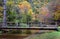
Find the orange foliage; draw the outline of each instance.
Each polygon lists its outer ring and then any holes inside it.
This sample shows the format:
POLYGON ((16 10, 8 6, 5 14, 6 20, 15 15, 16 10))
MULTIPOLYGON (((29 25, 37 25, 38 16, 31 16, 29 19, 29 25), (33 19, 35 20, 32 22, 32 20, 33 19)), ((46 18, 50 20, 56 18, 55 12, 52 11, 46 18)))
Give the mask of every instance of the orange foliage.
POLYGON ((49 11, 46 7, 42 7, 41 10, 41 14, 44 16, 48 15, 49 11))
POLYGON ((24 1, 22 2, 18 5, 20 9, 24 9, 25 8, 30 9, 31 8, 30 4, 26 1, 24 1))
POLYGON ((24 9, 24 5, 23 4, 19 4, 19 8, 24 9))

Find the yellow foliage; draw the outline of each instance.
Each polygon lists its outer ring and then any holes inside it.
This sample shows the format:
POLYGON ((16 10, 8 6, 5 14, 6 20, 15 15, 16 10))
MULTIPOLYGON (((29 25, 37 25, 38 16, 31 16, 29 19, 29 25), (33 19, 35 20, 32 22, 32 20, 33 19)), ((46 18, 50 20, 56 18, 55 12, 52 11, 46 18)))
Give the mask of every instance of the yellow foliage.
POLYGON ((18 6, 21 10, 22 14, 25 14, 25 7, 27 10, 27 14, 31 16, 32 16, 33 19, 35 19, 33 15, 34 15, 33 12, 33 11, 29 2, 25 1, 21 2, 20 2, 18 6))
POLYGON ((56 9, 54 16, 55 15, 54 19, 56 20, 60 20, 60 6, 58 5, 57 4, 56 9))
POLYGON ((14 1, 7 1, 6 4, 10 5, 14 4, 14 1))
POLYGON ((32 15, 33 13, 32 9, 29 9, 28 12, 28 14, 32 15))
POLYGON ((3 7, 0 6, 0 11, 3 11, 3 7))
POLYGON ((55 12, 55 18, 53 19, 57 20, 60 19, 60 10, 59 10, 55 12))
POLYGON ((33 13, 30 3, 26 1, 22 1, 24 2, 20 2, 18 6, 21 10, 23 13, 25 8, 27 9, 27 13, 30 15, 34 14, 33 13))
POLYGON ((3 7, 0 6, 0 17, 4 14, 2 13, 3 11, 3 7))
POLYGON ((0 13, 0 17, 4 14, 0 13))
POLYGON ((37 3, 39 2, 34 2, 35 5, 39 4, 37 3))
POLYGON ((24 2, 20 2, 19 6, 18 4, 19 8, 25 9, 24 8, 30 9, 28 8, 31 8, 30 4, 26 1, 22 1, 24 2))

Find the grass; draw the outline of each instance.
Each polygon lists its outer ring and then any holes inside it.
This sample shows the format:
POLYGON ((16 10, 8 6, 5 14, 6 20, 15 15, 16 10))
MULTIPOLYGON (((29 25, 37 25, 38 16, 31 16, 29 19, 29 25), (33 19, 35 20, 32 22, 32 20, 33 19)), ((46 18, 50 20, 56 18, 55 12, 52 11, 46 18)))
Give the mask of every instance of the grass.
POLYGON ((31 36, 30 38, 25 38, 28 39, 60 39, 60 32, 55 32, 57 31, 49 33, 39 34, 35 36, 31 36))

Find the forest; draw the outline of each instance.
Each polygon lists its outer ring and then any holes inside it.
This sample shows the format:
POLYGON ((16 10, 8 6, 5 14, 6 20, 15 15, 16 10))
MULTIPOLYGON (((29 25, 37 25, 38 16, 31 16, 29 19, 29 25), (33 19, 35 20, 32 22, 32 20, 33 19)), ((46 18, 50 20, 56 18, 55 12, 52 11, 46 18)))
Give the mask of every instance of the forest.
MULTIPOLYGON (((54 24, 56 21, 59 26, 60 18, 60 8, 59 1, 49 0, 6 0, 6 18, 5 19, 7 20, 5 20, 8 24, 11 23, 15 23, 16 25, 22 23, 27 23, 36 22, 40 22, 46 24, 54 24)), ((4 8, 3 6, 4 2, 3 0, 0 0, 0 22, 3 22, 2 18, 3 20, 4 17, 4 12, 3 14, 4 8)))

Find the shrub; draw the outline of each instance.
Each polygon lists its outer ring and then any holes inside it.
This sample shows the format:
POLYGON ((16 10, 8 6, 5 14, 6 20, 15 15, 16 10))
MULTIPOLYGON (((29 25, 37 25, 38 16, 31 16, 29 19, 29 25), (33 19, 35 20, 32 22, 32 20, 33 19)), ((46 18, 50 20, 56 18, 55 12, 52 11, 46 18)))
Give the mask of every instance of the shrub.
POLYGON ((22 23, 20 23, 20 27, 23 28, 28 28, 29 26, 29 25, 22 23))

